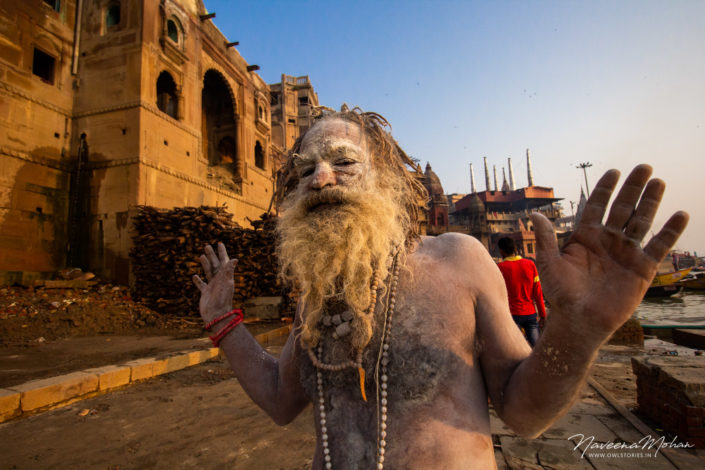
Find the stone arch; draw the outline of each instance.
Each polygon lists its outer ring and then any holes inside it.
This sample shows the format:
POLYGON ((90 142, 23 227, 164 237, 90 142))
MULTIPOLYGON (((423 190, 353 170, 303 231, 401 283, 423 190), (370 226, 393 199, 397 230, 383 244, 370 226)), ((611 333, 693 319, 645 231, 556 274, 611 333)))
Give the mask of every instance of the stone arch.
POLYGON ((240 177, 244 174, 243 163, 239 150, 237 104, 233 91, 222 73, 214 69, 209 69, 204 73, 201 104, 202 112, 202 135, 203 155, 211 166, 221 166, 232 172, 233 176, 240 177), (232 152, 226 157, 221 152, 225 150, 232 152), (232 162, 223 161, 228 159, 232 162))
POLYGON ((163 112, 175 119, 178 119, 178 101, 177 86, 171 74, 167 71, 162 71, 157 79, 156 84, 157 107, 163 112))
POLYGON ((254 152, 255 158, 255 166, 261 169, 265 169, 265 157, 264 148, 259 140, 257 140, 255 146, 254 152))

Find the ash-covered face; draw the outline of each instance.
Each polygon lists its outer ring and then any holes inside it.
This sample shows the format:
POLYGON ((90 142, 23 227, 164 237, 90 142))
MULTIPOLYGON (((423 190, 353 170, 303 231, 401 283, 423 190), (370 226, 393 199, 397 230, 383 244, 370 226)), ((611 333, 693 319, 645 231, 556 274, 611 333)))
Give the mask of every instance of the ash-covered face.
POLYGON ((329 119, 318 124, 307 133, 302 143, 299 154, 294 157, 294 167, 299 180, 293 199, 299 199, 308 212, 330 206, 350 202, 345 196, 350 191, 355 192, 369 190, 374 184, 374 176, 372 172, 367 141, 359 125, 340 119, 329 119))

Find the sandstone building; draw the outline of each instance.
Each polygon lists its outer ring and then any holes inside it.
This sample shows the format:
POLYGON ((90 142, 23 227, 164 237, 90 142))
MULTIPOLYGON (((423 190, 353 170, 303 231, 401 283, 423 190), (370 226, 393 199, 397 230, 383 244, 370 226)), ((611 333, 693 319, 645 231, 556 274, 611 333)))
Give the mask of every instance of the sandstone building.
POLYGON ((308 76, 296 77, 282 74, 281 82, 270 84, 270 90, 272 149, 276 160, 282 163, 285 156, 285 152, 292 147, 297 139, 313 124, 315 107, 319 106, 318 96, 315 92, 308 76))
POLYGON ((275 179, 270 122, 270 97, 268 87, 236 50, 233 43, 215 27, 201 0, 28 0, 0 3, 0 245, 0 283, 27 282, 67 265, 79 265, 107 278, 126 283, 129 275, 130 219, 136 205, 168 207, 226 204, 239 223, 256 218, 268 209, 275 179))

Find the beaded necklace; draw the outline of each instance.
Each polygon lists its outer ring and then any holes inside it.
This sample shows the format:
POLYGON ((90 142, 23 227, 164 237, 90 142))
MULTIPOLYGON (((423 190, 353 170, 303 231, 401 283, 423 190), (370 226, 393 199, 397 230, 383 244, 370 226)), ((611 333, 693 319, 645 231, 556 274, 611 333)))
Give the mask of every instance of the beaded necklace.
MULTIPOLYGON (((387 398, 388 382, 387 368, 389 361, 389 345, 393 315, 395 310, 397 285, 400 266, 397 252, 393 258, 390 281, 390 287, 384 311, 384 322, 382 328, 381 345, 375 368, 375 381, 377 385, 377 469, 382 470, 385 456, 387 421, 387 398)), ((317 355, 313 353, 312 348, 308 348, 309 355, 316 370, 317 388, 319 400, 319 418, 324 459, 326 469, 332 469, 332 465, 327 433, 325 400, 323 385, 322 370, 337 371, 350 367, 358 367, 360 374, 360 384, 363 398, 366 402, 364 387, 364 370, 362 366, 362 350, 357 352, 356 359, 337 364, 327 364, 322 362, 323 346, 321 341, 317 349, 317 355)), ((376 306, 376 294, 378 282, 378 270, 374 276, 371 303, 367 313, 372 314, 376 306)))

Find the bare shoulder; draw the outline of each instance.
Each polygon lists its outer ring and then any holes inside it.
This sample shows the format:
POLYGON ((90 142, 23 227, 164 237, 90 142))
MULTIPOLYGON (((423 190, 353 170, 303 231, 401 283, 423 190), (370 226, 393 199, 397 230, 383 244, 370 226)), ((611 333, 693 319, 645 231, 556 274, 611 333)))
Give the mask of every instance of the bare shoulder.
POLYGON ((417 248, 416 253, 420 259, 428 263, 437 263, 442 266, 443 270, 458 280, 463 280, 472 285, 477 285, 487 278, 487 274, 497 270, 496 265, 490 256, 486 248, 475 238, 461 233, 446 233, 435 237, 423 237, 417 248))
POLYGON ((423 237, 418 246, 418 252, 423 255, 449 263, 449 265, 456 264, 465 265, 469 261, 492 262, 491 258, 487 250, 478 240, 471 236, 459 233, 450 232, 434 237, 423 237))

